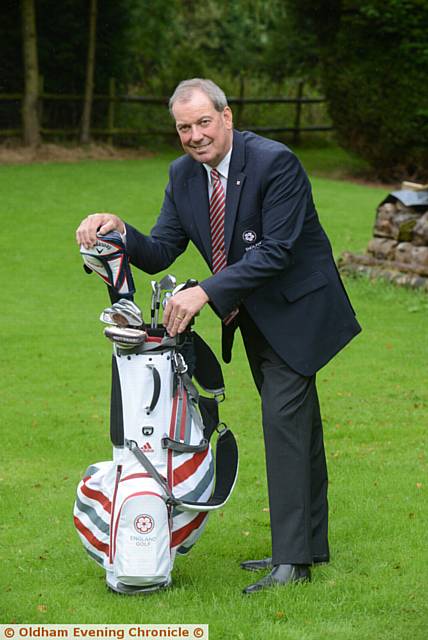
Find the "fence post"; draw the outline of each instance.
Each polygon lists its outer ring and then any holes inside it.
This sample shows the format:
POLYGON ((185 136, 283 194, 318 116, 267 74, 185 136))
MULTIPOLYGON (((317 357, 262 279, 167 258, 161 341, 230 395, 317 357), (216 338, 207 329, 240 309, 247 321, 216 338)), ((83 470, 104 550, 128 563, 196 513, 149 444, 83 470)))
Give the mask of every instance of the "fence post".
POLYGON ((294 125, 293 144, 297 145, 300 141, 300 132, 301 116, 302 102, 304 82, 302 79, 298 83, 296 100, 297 99, 294 125))
POLYGON ((113 135, 112 131, 114 128, 115 106, 116 88, 116 82, 115 78, 109 78, 109 97, 107 117, 107 129, 111 132, 108 136, 107 140, 109 145, 113 145, 113 135))

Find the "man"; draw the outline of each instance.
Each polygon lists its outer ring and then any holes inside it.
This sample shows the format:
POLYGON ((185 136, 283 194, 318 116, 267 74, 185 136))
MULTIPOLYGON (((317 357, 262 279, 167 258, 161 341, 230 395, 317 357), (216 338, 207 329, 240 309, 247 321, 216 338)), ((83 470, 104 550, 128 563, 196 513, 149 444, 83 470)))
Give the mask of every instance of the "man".
POLYGON ((209 80, 193 79, 179 84, 170 100, 170 107, 185 155, 172 163, 162 209, 150 236, 145 236, 113 214, 94 214, 85 219, 77 230, 77 242, 90 247, 95 241, 97 229, 103 234, 115 229, 126 236, 127 249, 132 263, 146 272, 155 273, 165 269, 185 250, 190 239, 197 246, 214 275, 169 300, 163 322, 171 336, 184 331, 192 318, 208 301, 222 320, 222 348, 225 361, 230 362, 234 330, 240 329, 254 380, 261 396, 272 537, 272 557, 241 563, 247 570, 270 569, 268 574, 244 590, 247 595, 271 586, 309 580, 311 564, 329 561, 327 529, 327 475, 320 413, 315 383, 315 373, 361 330, 336 269, 329 241, 318 220, 307 176, 293 153, 280 143, 233 129, 232 113, 222 90, 209 80))

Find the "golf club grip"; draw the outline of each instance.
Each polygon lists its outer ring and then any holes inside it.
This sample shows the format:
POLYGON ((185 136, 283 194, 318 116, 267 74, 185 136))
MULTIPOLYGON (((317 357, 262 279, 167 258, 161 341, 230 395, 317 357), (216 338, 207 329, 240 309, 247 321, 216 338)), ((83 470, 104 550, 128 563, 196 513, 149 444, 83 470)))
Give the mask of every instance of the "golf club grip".
POLYGON ((145 365, 152 371, 153 377, 153 384, 154 386, 152 399, 150 405, 146 407, 147 413, 151 413, 155 408, 159 399, 161 388, 161 380, 160 375, 158 371, 155 366, 150 364, 151 365, 145 365))

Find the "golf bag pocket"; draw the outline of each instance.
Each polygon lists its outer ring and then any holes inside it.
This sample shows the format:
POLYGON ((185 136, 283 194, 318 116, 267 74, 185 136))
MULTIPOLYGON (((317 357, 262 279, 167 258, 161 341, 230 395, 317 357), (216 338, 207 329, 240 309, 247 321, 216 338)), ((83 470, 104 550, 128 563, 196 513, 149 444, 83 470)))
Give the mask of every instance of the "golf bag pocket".
POLYGON ((110 565, 110 527, 112 504, 111 499, 114 490, 116 473, 116 464, 112 461, 103 461, 90 466, 85 472, 84 476, 78 486, 76 500, 74 506, 74 523, 80 538, 89 556, 107 570, 110 565))
POLYGON ((111 538, 112 550, 111 556, 114 575, 117 581, 125 585, 144 586, 166 583, 169 578, 172 567, 170 548, 170 523, 169 510, 164 499, 159 490, 159 486, 149 478, 140 477, 121 483, 116 498, 114 513, 112 515, 112 534, 111 538))

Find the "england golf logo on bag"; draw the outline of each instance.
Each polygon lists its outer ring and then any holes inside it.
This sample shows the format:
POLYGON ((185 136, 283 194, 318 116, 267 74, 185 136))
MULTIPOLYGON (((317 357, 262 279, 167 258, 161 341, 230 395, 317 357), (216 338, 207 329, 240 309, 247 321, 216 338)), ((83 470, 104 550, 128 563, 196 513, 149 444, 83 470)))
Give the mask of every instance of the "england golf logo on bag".
POLYGON ((158 283, 152 281, 151 327, 145 327, 140 310, 133 301, 134 286, 126 254, 119 234, 113 233, 100 239, 103 251, 81 249, 86 268, 98 272, 108 285, 112 306, 102 312, 101 319, 107 326, 104 333, 113 342, 110 420, 110 435, 113 446, 113 460, 90 465, 78 486, 74 512, 74 523, 85 549, 92 558, 105 569, 108 587, 120 593, 147 593, 170 585, 175 555, 188 553, 203 531, 209 511, 223 506, 229 497, 236 481, 238 460, 236 442, 231 431, 219 422, 218 403, 224 396, 224 384, 220 365, 209 347, 196 332, 189 330, 175 338, 170 338, 158 323, 161 296, 165 300, 183 287, 197 284, 191 280, 176 288, 174 276, 167 276, 158 283), (215 463, 210 441, 214 432, 218 432, 215 463), (108 267, 109 255, 124 273, 108 267), (194 380, 211 396, 199 395, 194 380), (114 285, 126 282, 125 296, 114 285), (108 251, 109 241, 114 247, 108 251), (98 260, 103 263, 96 269, 98 260))

